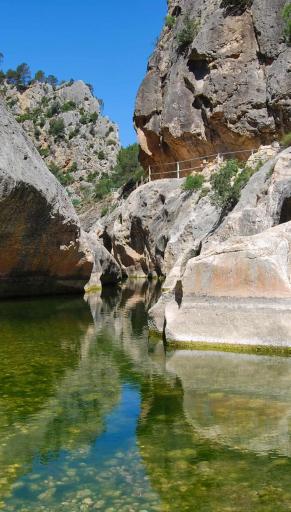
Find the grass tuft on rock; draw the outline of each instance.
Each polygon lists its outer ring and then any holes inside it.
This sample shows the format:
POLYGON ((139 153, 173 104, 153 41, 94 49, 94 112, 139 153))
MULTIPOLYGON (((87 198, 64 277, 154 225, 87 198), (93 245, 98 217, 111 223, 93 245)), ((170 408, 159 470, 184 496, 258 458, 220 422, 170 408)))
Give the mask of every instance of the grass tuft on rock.
POLYGON ((182 189, 185 191, 196 191, 202 188, 202 186, 204 182, 204 176, 201 174, 197 174, 193 175, 188 175, 182 186, 182 189))

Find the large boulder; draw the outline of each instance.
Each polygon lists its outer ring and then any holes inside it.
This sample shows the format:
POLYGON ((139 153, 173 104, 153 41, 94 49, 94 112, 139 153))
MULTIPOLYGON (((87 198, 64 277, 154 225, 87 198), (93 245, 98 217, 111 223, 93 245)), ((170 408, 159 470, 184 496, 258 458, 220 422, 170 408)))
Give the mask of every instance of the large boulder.
POLYGON ((137 96, 134 119, 142 150, 141 155, 143 164, 158 165, 153 172, 166 172, 165 167, 159 165, 163 162, 183 160, 196 156, 228 151, 248 150, 276 139, 278 134, 291 129, 291 76, 290 72, 291 48, 285 43, 282 10, 286 0, 252 0, 242 3, 245 7, 239 7, 237 1, 211 0, 168 0, 168 14, 172 16, 173 25, 164 27, 154 52, 149 61, 147 74, 141 85, 137 96), (194 28, 187 26, 187 17, 193 21, 194 28), (180 43, 184 31, 185 44, 180 43))
POLYGON ((82 234, 79 222, 68 196, 55 178, 48 170, 37 152, 20 127, 0 102, 0 265, 0 297, 40 294, 81 292, 89 279, 93 265, 93 257, 84 234, 82 234))

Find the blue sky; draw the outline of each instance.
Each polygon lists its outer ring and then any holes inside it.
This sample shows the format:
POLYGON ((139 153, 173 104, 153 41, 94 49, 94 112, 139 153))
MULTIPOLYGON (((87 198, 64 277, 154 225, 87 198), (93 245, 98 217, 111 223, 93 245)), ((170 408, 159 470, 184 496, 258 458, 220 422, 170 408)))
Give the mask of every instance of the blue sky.
POLYGON ((103 98, 105 105, 105 114, 119 124, 122 144, 126 145, 136 141, 136 137, 132 125, 132 117, 135 98, 138 87, 145 74, 148 57, 152 52, 166 14, 166 0, 1 0, 1 27, 0 50, 5 55, 4 68, 13 67, 22 62, 28 62, 33 73, 38 69, 42 69, 48 74, 54 74, 60 79, 82 79, 93 84, 96 96, 103 98))

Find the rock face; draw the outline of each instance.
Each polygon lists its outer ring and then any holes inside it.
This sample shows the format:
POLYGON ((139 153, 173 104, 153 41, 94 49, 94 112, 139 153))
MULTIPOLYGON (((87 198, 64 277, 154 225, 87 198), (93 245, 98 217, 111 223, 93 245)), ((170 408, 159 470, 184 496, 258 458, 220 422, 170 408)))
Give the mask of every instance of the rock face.
POLYGON ((281 153, 261 168, 251 179, 243 191, 241 198, 236 207, 217 228, 203 240, 200 254, 188 260, 184 268, 180 267, 180 277, 171 291, 167 291, 151 311, 150 316, 151 328, 160 331, 164 330, 168 340, 226 343, 291 345, 290 316, 291 294, 290 259, 291 251, 291 149, 281 153))
MULTIPOLYGON (((196 156, 226 151, 235 151, 257 147, 262 143, 270 142, 291 128, 291 48, 285 43, 282 10, 286 0, 250 0, 247 7, 239 9, 237 1, 209 0, 168 0, 168 13, 171 17, 161 34, 157 47, 149 61, 147 74, 138 92, 134 118, 142 149, 141 156, 143 165, 182 160, 196 156)), ((161 167, 158 172, 164 172, 165 168, 161 167)))
POLYGON ((78 219, 65 192, 54 176, 49 172, 35 149, 11 115, 6 110, 2 102, 0 102, 0 263, 0 297, 40 294, 81 292, 90 277, 93 264, 93 258, 85 236, 81 231, 78 219))
POLYGON ((54 88, 50 84, 35 82, 23 91, 19 92, 16 87, 6 83, 0 90, 4 96, 7 105, 39 151, 45 162, 56 175, 67 189, 76 207, 89 200, 94 192, 95 183, 101 175, 108 174, 115 165, 120 146, 117 126, 101 113, 102 100, 95 98, 90 89, 83 81, 71 81, 54 88), (58 123, 64 127, 59 132, 54 129, 58 123))
POLYGON ((188 259, 197 253, 202 239, 215 225, 219 218, 220 210, 211 203, 208 197, 201 197, 201 191, 191 193, 183 191, 182 186, 183 180, 168 180, 155 181, 144 185, 135 190, 112 214, 98 222, 92 231, 101 237, 105 246, 112 254, 120 265, 125 275, 139 277, 167 275, 177 263, 179 268, 188 259))

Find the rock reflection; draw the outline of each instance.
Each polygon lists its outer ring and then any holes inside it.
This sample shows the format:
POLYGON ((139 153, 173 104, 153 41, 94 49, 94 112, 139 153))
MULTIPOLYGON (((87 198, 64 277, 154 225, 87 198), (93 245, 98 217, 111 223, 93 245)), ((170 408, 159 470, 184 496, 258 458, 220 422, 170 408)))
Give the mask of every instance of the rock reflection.
POLYGON ((183 389, 183 406, 184 412, 189 422, 199 434, 207 439, 211 439, 240 450, 249 450, 259 454, 265 454, 272 452, 287 456, 291 456, 291 359, 287 358, 225 353, 221 352, 183 351, 178 351, 168 354, 166 369, 176 374, 180 379, 183 389))

